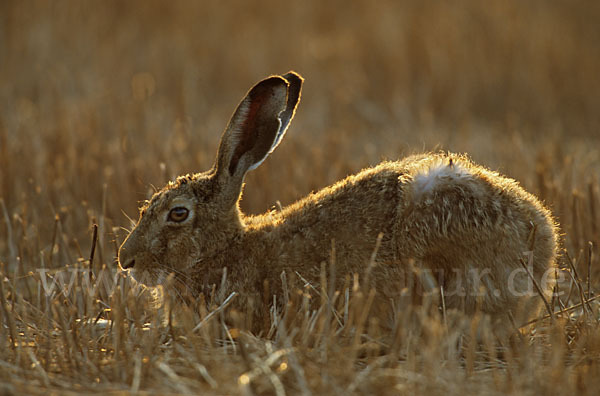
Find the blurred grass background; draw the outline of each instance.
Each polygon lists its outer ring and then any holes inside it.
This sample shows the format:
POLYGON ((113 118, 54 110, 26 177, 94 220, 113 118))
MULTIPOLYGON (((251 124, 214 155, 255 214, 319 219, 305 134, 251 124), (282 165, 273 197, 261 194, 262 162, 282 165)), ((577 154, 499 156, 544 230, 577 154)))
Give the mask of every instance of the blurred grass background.
POLYGON ((135 218, 138 202, 148 197, 151 184, 159 187, 178 174, 206 170, 212 164, 220 136, 232 111, 248 88, 266 75, 296 70, 306 78, 302 103, 288 136, 269 161, 248 176, 243 208, 252 213, 265 211, 279 199, 284 205, 361 168, 423 150, 444 149, 468 153, 476 160, 516 178, 551 204, 559 218, 573 202, 556 203, 556 191, 588 190, 599 168, 597 146, 600 128, 600 3, 583 1, 379 1, 283 2, 266 0, 257 2, 237 1, 138 1, 8 1, 0 3, 0 103, 1 194, 11 214, 34 208, 31 225, 49 230, 55 213, 62 212, 63 220, 77 236, 89 227, 90 217, 110 219, 112 226, 129 225, 121 210, 135 218))
MULTIPOLYGON (((212 165, 220 136, 234 108, 250 86, 267 75, 295 70, 306 78, 301 105, 283 143, 262 166, 248 175, 242 207, 251 214, 267 210, 279 201, 284 205, 361 168, 416 152, 443 149, 467 153, 479 162, 509 175, 546 201, 562 225, 565 248, 580 259, 589 241, 599 244, 600 94, 600 2, 580 0, 508 0, 304 1, 292 2, 272 1, 26 1, 1 1, 0 5, 0 196, 1 200, 0 259, 8 273, 22 263, 25 272, 47 264, 59 268, 87 255, 91 240, 91 223, 100 224, 99 261, 113 269, 115 251, 130 224, 125 214, 136 219, 138 204, 175 175, 206 170, 212 165)), ((580 275, 589 275, 583 259, 580 275)))

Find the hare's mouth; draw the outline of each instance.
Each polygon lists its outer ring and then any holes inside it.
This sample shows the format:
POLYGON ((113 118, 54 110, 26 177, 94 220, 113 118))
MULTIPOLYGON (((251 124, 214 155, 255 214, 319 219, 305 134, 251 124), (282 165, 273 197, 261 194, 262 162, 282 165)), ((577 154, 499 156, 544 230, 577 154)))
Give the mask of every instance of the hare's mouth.
POLYGON ((161 284, 161 280, 159 275, 147 269, 139 270, 134 268, 129 270, 130 274, 135 281, 142 284, 146 286, 152 287, 157 286, 161 284))

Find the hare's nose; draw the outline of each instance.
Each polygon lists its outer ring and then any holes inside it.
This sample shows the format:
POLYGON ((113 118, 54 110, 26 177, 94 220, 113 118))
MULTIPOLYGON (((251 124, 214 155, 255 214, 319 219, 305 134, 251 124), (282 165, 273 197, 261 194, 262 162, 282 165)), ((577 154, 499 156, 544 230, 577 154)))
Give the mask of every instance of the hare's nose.
POLYGON ((128 269, 134 267, 135 263, 135 259, 131 258, 133 259, 131 259, 124 263, 121 263, 121 267, 124 269, 128 269))

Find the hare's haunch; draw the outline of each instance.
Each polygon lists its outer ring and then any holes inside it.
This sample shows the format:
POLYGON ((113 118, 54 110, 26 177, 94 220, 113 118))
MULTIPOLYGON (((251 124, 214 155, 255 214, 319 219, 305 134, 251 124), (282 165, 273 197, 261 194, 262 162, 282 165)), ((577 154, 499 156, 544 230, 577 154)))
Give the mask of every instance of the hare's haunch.
POLYGON ((222 273, 227 267, 227 280, 222 295, 235 291, 241 294, 236 308, 267 312, 261 306, 263 301, 283 300, 282 273, 297 274, 315 285, 319 283, 321 263, 330 261, 334 250, 336 279, 343 283, 345 275, 357 273, 362 277, 371 260, 375 247, 379 243, 369 279, 381 301, 392 301, 413 284, 415 268, 429 271, 444 290, 446 307, 473 312, 477 309, 496 316, 520 309, 533 312, 541 300, 522 265, 526 264, 544 292, 549 293, 554 273, 557 231, 550 213, 535 197, 524 190, 513 180, 475 164, 463 155, 441 153, 416 155, 397 162, 386 162, 360 172, 282 209, 257 216, 246 216, 240 212, 238 204, 246 172, 259 166, 281 141, 296 111, 303 80, 298 74, 291 72, 282 76, 272 76, 256 84, 237 107, 222 137, 215 164, 208 172, 180 177, 157 193, 142 208, 138 223, 119 250, 119 263, 138 281, 150 286, 162 284, 173 273, 175 287, 196 297, 214 285, 221 286, 222 273), (263 296, 266 283, 269 296, 263 296))

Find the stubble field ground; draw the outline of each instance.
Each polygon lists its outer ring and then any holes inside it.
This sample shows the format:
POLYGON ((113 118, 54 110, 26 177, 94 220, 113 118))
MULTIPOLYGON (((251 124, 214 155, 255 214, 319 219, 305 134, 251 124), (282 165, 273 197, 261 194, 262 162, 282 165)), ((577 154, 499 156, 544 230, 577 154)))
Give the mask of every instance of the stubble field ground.
POLYGON ((258 2, 114 1, 3 1, 0 6, 0 394, 134 393, 157 394, 597 394, 600 389, 600 307, 594 298, 600 287, 600 24, 600 3, 583 1, 475 1, 281 2, 266 0, 258 2), (283 143, 262 166, 248 175, 241 205, 247 213, 259 213, 289 203, 362 168, 431 149, 468 153, 474 160, 511 177, 545 201, 562 229, 560 263, 565 280, 551 304, 555 311, 574 306, 569 312, 539 321, 515 334, 510 342, 499 343, 487 336, 475 343, 468 334, 489 333, 483 317, 438 312, 439 295, 433 292, 425 305, 401 311, 394 334, 385 334, 360 315, 369 303, 368 294, 342 292, 332 307, 318 290, 304 289, 305 294, 322 300, 321 310, 309 312, 299 294, 296 319, 275 315, 271 331, 257 337, 226 324, 218 303, 196 312, 151 306, 147 292, 135 287, 118 269, 115 256, 141 201, 176 175, 207 170, 212 164, 220 135, 239 99, 254 82, 268 75, 294 69, 306 78, 300 109, 283 143))

